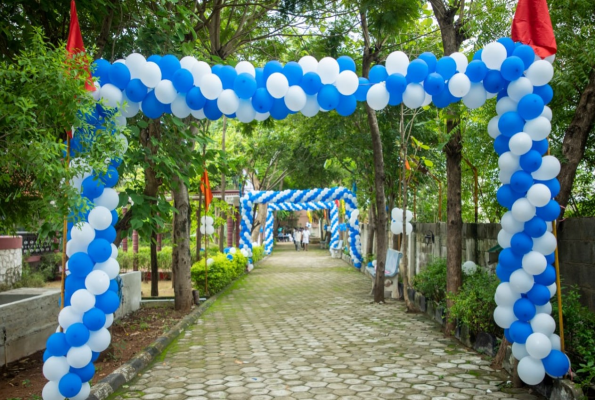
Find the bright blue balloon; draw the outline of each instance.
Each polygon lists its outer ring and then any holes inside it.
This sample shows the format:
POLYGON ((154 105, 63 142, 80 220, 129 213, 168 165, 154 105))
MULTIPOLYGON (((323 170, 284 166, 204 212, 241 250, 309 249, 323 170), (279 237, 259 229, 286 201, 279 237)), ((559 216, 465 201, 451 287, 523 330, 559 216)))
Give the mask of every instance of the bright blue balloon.
POLYGON ((528 120, 536 118, 542 114, 544 107, 544 103, 542 98, 538 95, 534 94, 528 94, 523 97, 519 102, 517 108, 520 115, 523 119, 528 120))
POLYGON ((523 61, 525 70, 531 66, 535 59, 535 53, 532 47, 528 45, 521 45, 517 47, 513 52, 513 56, 517 56, 523 61))
POLYGON ((65 356, 70 348, 70 346, 67 341, 64 332, 58 332, 53 334, 47 339, 46 344, 47 351, 53 356, 65 356))
POLYGON ((233 256, 231 254, 227 254, 226 258, 231 261, 232 259, 233 261, 233 256))
POLYGON ((569 372, 570 368, 570 363, 568 357, 562 352, 556 349, 552 349, 548 356, 542 359, 543 364, 546 372, 550 375, 555 378, 561 378, 569 372))
POLYGON ((483 83, 485 90, 491 93, 497 93, 504 89, 505 85, 505 81, 500 72, 496 70, 488 70, 483 80, 483 83))
POLYGON ((215 64, 211 69, 211 73, 217 75, 218 77, 221 72, 221 68, 222 70, 223 66, 222 64, 215 64))
POLYGON ((497 40, 497 42, 501 43, 506 48, 508 57, 512 56, 513 53, 515 48, 515 44, 513 40, 508 37, 504 37, 497 40))
POLYGON ((368 78, 371 83, 378 83, 386 81, 386 80, 388 76, 386 69, 383 65, 375 65, 370 69, 368 78))
POLYGON ((221 69, 218 74, 219 78, 220 78, 222 83, 223 89, 233 89, 234 87, 235 80, 237 76, 237 71, 233 67, 229 65, 224 65, 221 69))
POLYGON ((531 320, 535 316, 536 312, 536 308, 534 304, 529 300, 524 298, 520 298, 514 303, 513 310, 515 315, 520 321, 524 321, 526 322, 531 320))
POLYGON ((483 49, 479 49, 478 51, 474 53, 473 58, 473 60, 481 60, 481 56, 483 51, 483 49))
POLYGON ((551 254, 545 256, 548 263, 549 264, 554 264, 555 262, 555 253, 551 253, 551 254))
POLYGON ((512 337, 510 335, 509 329, 504 329, 504 334, 505 338, 510 342, 508 343, 513 343, 512 337))
POLYGON ((96 234, 95 239, 100 238, 104 239, 110 243, 114 242, 116 238, 116 231, 114 227, 110 225, 109 227, 104 230, 95 230, 96 234))
POLYGON ((206 100, 206 102, 203 110, 205 115, 208 119, 213 121, 218 119, 222 117, 222 113, 219 109, 217 105, 217 100, 206 100))
MULTIPOLYGON (((406 89, 407 85, 407 81, 406 77, 399 73, 394 73, 387 77, 385 85, 387 90, 390 94, 403 94, 406 89)), ((362 79, 364 78, 359 78, 362 79)))
POLYGON ((152 62, 158 64, 159 64, 160 61, 162 57, 159 55, 152 55, 147 58, 147 62, 152 62))
POLYGON ((359 79, 359 84, 358 89, 357 89, 355 94, 357 101, 362 102, 366 101, 367 97, 367 93, 371 86, 371 85, 368 79, 361 77, 357 79, 359 79))
POLYGON ((347 96, 340 96, 340 100, 336 110, 338 114, 345 117, 351 115, 356 110, 357 106, 357 101, 354 94, 347 96))
POLYGON ((436 71, 437 59, 435 55, 433 53, 429 52, 425 52, 421 54, 420 54, 418 58, 424 61, 426 64, 428 68, 428 73, 432 73, 436 71))
POLYGON ((510 137, 519 132, 522 132, 524 127, 525 122, 519 113, 512 111, 508 111, 500 116, 498 123, 498 128, 502 135, 510 137))
POLYGON ((511 239, 511 248, 514 253, 519 256, 522 256, 532 250, 533 246, 533 242, 530 236, 523 232, 518 232, 513 235, 511 239))
POLYGON ((100 175, 100 180, 104 185, 104 186, 109 188, 114 187, 117 183, 119 179, 119 174, 116 168, 112 166, 109 166, 105 174, 100 175))
POLYGON ((92 350, 92 355, 91 362, 95 362, 99 358, 100 354, 99 352, 93 352, 92 350))
POLYGON ((533 332, 531 326, 528 322, 520 321, 516 321, 511 324, 509 329, 510 335, 515 342, 521 344, 525 344, 526 340, 533 332))
POLYGON ((92 76, 99 78, 99 82, 101 86, 111 82, 110 81, 109 76, 109 72, 111 65, 107 60, 103 59, 96 59, 92 64, 92 76))
POLYGON ((520 156, 520 165, 523 170, 529 173, 535 172, 541 166, 542 162, 542 157, 540 153, 534 150, 531 150, 525 154, 520 156))
POLYGON ((513 271, 522 268, 522 258, 514 253, 511 248, 505 248, 500 252, 499 257, 499 262, 502 267, 508 270, 513 271))
POLYGON ((66 334, 66 339, 69 344, 73 347, 79 347, 87 343, 89 339, 90 335, 89 331, 83 323, 74 323, 67 329, 66 334))
POLYGON ((181 68, 174 73, 172 81, 174 88, 180 93, 186 93, 194 87, 194 78, 191 72, 185 69, 181 68))
POLYGON ((497 200, 499 204, 508 209, 511 209, 514 202, 524 195, 513 190, 510 184, 503 184, 497 191, 497 200))
POLYGON ((289 110, 287 107, 283 98, 279 98, 281 99, 274 99, 273 105, 272 106, 270 110, 270 113, 271 117, 277 120, 281 120, 285 119, 288 115, 289 114, 289 110))
POLYGON ((91 362, 86 366, 82 368, 75 368, 71 367, 70 372, 75 374, 78 375, 83 383, 86 382, 90 381, 93 377, 95 373, 95 368, 92 362, 91 362))
POLYGON ((452 103, 453 99, 451 95, 449 90, 442 90, 442 91, 432 96, 432 101, 434 105, 438 108, 444 108, 448 106, 452 103))
POLYGON ((191 110, 199 110, 203 108, 206 102, 206 99, 198 87, 194 87, 189 90, 186 96, 186 103, 191 110))
POLYGON ((498 278, 501 282, 509 282, 510 278, 510 276, 514 270, 503 267, 501 264, 498 264, 495 271, 498 278))
POLYGON ((556 178, 553 179, 545 181, 537 181, 535 182, 540 183, 546 185, 550 190, 552 198, 556 197, 559 193, 561 188, 559 180, 556 178))
POLYGON ((82 195, 88 199, 92 200, 98 197, 102 194, 104 190, 104 186, 100 179, 95 179, 97 178, 93 175, 86 177, 82 182, 82 195))
POLYGON ((118 296, 115 292, 109 290, 103 294, 96 296, 96 302, 95 307, 102 311, 106 314, 111 314, 117 310, 120 304, 120 300, 118 296))
POLYGON ((527 298, 531 301, 536 305, 542 306, 549 302, 551 295, 549 289, 545 286, 537 283, 536 282, 528 293, 527 291, 527 298))
POLYGON ((92 208, 94 207, 94 203, 90 200, 87 198, 83 197, 83 202, 86 203, 87 208, 84 212, 82 211, 83 207, 81 204, 80 209, 78 205, 75 205, 69 214, 68 219, 68 220, 72 222, 76 220, 77 221, 82 221, 80 220, 86 221, 89 213, 92 208))
POLYGON ((104 312, 99 309, 94 307, 88 311, 83 315, 83 323, 88 330, 92 331, 96 331, 102 328, 105 324, 106 320, 106 316, 104 312))
POLYGON ((509 144, 510 138, 506 136, 502 135, 499 135, 494 141, 493 145, 494 149, 499 156, 506 152, 507 152, 511 149, 509 149, 509 144))
POLYGON ((429 68, 425 61, 419 59, 415 59, 409 63, 407 69, 407 73, 406 78, 408 82, 412 82, 417 83, 424 81, 428 74, 429 68))
POLYGON ((113 279, 111 280, 110 281, 109 290, 114 291, 112 292, 118 293, 120 292, 120 288, 117 279, 113 279))
POLYGON ((512 189, 522 195, 524 195, 530 188, 533 185, 534 181, 530 173, 523 171, 516 171, 512 176, 510 181, 510 185, 512 189))
POLYGON ((121 90, 125 89, 130 81, 131 77, 130 71, 126 65, 118 62, 111 65, 108 72, 110 82, 121 90))
POLYGON ((265 88, 258 88, 252 98, 252 105, 256 112, 261 113, 266 113, 270 111, 273 105, 274 99, 268 92, 265 88))
POLYGON ((274 73, 282 73, 283 69, 283 65, 278 61, 277 60, 273 60, 266 63, 263 71, 263 78, 266 86, 266 82, 270 76, 274 73))
POLYGON ((166 110, 166 106, 158 101, 155 95, 155 91, 153 90, 147 94, 145 98, 142 102, 142 109, 144 114, 149 118, 153 119, 157 119, 161 117, 166 110))
POLYGON ((509 81, 513 81, 519 79, 523 75, 524 69, 524 63, 519 57, 513 56, 505 59, 501 66, 500 72, 503 78, 509 81))
POLYGON ((158 65, 161 71, 163 80, 172 80, 174 75, 181 67, 180 62, 176 56, 172 55, 165 55, 159 60, 158 65))
POLYGON ((303 70, 301 66, 297 62, 291 61, 286 64, 282 70, 282 74, 288 79, 289 86, 298 85, 303 77, 303 70))
POLYGON ((72 255, 69 259, 68 266, 71 276, 79 278, 84 278, 92 271, 94 266, 94 262, 88 254, 81 252, 77 252, 72 255))
POLYGON ((266 82, 264 79, 264 69, 262 68, 255 68, 255 77, 257 84, 257 88, 267 87, 266 86, 266 82))
POLYGON ((303 75, 300 85, 306 94, 310 95, 314 95, 318 93, 322 87, 321 77, 315 72, 309 72, 303 75))
POLYGON ((547 138, 540 141, 533 141, 532 150, 534 150, 538 152, 542 155, 543 155, 548 152, 549 147, 549 143, 547 138))
POLYGON ((114 228, 119 218, 119 216, 116 210, 111 210, 112 219, 111 224, 114 228))
POLYGON ((424 84, 424 88, 427 93, 433 96, 438 94, 442 92, 445 87, 445 83, 444 79, 440 74, 436 73, 430 73, 425 79, 424 84))
POLYGON ((391 93, 389 96, 389 103, 387 103, 391 106, 396 106, 402 103, 403 99, 403 94, 401 93, 391 93))
POLYGON ((52 354, 46 349, 43 354, 43 359, 42 357, 44 364, 51 356, 52 358, 52 354))
POLYGON ((541 97, 545 105, 549 104, 553 98, 554 93, 552 87, 548 84, 547 84, 543 86, 535 86, 533 89, 533 94, 535 94, 541 97))
POLYGON ((539 217, 535 216, 524 224, 524 232, 528 235, 533 238, 537 238, 543 236, 547 230, 547 225, 545 221, 539 217))
MULTIPOLYGON (((73 293, 81 289, 85 289, 85 279, 86 275, 83 277, 78 277, 73 274, 71 269, 72 263, 72 256, 69 260, 69 269, 71 273, 66 277, 65 286, 65 290, 68 292, 73 293)), ((73 256, 77 254, 87 254, 85 253, 75 253, 73 256)), ((92 260, 91 263, 91 271, 93 267, 92 260)), ((89 260, 90 262, 90 257, 89 260)))
POLYGON ((80 391, 82 386, 82 382, 80 377, 76 374, 72 373, 68 373, 61 378, 58 385, 59 391, 61 395, 67 398, 71 398, 77 395, 80 391))
POLYGON ((322 87, 317 97, 317 101, 320 107, 324 109, 329 111, 334 109, 338 106, 340 99, 340 94, 337 88, 333 85, 327 84, 322 87))
POLYGON ((233 88, 237 96, 242 99, 249 99, 253 96, 257 89, 257 84, 256 79, 247 73, 240 73, 235 79, 233 88))
POLYGON ((548 265, 544 271, 543 273, 534 276, 535 283, 542 285, 547 287, 548 286, 556 282, 556 271, 554 266, 550 265, 548 265))
POLYGON ((110 166, 114 166, 112 167, 117 168, 122 164, 123 159, 119 157, 115 157, 110 159, 110 166))
POLYGON ((438 60, 436 66, 436 72, 442 76, 445 80, 449 80, 453 76, 455 75, 456 71, 456 63, 454 59, 448 56, 445 56, 438 60))
POLYGON ((351 57, 347 56, 339 56, 341 57, 337 58, 337 63, 339 64, 340 72, 347 71, 357 72, 356 71, 356 65, 354 61, 351 57))
POLYGON ((480 60, 474 60, 469 63, 465 72, 471 82, 481 82, 485 77, 488 71, 488 69, 484 62, 480 60))
POLYGON ((536 207, 536 215, 546 221, 552 221, 556 219, 560 216, 561 209, 557 201, 551 200, 546 206, 542 207, 536 207))
POLYGON ((100 239, 94 239, 89 245, 87 251, 90 257, 95 263, 99 263, 107 261, 110 257, 112 252, 111 243, 104 239, 98 238, 100 239))

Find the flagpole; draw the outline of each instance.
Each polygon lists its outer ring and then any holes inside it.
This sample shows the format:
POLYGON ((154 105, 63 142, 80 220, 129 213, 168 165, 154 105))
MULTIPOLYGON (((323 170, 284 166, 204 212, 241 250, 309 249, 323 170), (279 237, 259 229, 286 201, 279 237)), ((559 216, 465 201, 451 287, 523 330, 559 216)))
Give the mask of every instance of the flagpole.
MULTIPOLYGON (((60 308, 63 309, 65 300, 65 281, 66 277, 65 270, 66 259, 67 241, 67 217, 65 216, 63 220, 63 233, 62 242, 63 240, 62 249, 62 263, 61 286, 61 299, 60 308)), ((66 143, 67 141, 67 148, 65 162, 65 168, 67 172, 69 167, 70 145, 70 136, 71 135, 67 134, 66 143)), ((62 332, 63 328, 60 325, 60 331, 62 332)))

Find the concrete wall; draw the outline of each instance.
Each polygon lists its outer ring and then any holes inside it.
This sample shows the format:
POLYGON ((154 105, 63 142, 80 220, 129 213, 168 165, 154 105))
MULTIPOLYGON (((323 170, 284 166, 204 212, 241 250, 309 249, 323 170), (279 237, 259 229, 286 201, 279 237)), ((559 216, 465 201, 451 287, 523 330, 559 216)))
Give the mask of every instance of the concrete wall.
POLYGON ((19 280, 22 273, 22 237, 18 236, 14 237, 0 236, 0 284, 12 285, 19 280))
POLYGON ((141 294, 141 271, 134 271, 119 275, 122 277, 122 294, 120 307, 116 312, 114 318, 118 319, 140 308, 141 294))

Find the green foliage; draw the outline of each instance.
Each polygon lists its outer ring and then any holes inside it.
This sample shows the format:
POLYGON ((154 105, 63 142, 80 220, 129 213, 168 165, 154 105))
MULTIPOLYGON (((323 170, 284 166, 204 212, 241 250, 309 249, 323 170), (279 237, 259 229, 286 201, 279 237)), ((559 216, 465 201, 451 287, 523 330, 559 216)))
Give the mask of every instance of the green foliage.
POLYGON ((196 288, 203 291, 205 287, 205 279, 207 282, 208 294, 213 295, 218 293, 230 283, 244 272, 248 263, 248 259, 241 254, 238 250, 233 256, 232 260, 227 259, 227 254, 222 253, 218 253, 211 258, 215 261, 207 268, 207 274, 205 274, 205 266, 206 260, 202 260, 192 265, 191 272, 191 278, 196 288))
MULTIPOLYGON (((151 270, 150 253, 150 246, 139 246, 139 251, 135 254, 130 250, 127 252, 119 251, 117 259, 120 265, 120 269, 124 271, 133 270, 134 260, 136 258, 139 270, 151 270)), ((157 251, 157 257, 158 269, 162 271, 171 271, 172 267, 172 250, 171 246, 164 246, 161 251, 157 251)))
POLYGON ((444 307, 446 299, 447 265, 446 258, 436 258, 429 263, 419 274, 414 277, 412 284, 413 288, 434 302, 436 306, 444 307))
POLYGON ((252 252, 253 256, 252 257, 253 263, 255 264, 264 258, 264 246, 255 246, 254 248, 253 246, 252 252))

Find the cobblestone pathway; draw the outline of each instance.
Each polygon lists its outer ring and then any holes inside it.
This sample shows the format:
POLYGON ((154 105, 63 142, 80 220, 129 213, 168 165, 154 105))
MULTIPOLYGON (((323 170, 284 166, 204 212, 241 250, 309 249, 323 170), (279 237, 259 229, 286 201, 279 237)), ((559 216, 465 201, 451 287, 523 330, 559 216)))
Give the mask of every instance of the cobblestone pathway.
POLYGON ((278 245, 273 256, 261 263, 253 272, 236 283, 231 291, 222 297, 147 370, 113 397, 119 399, 199 400, 206 399, 401 399, 417 400, 432 399, 495 399, 500 398, 537 399, 525 390, 508 388, 505 394, 498 386, 506 377, 489 370, 489 363, 452 340, 445 339, 432 322, 421 315, 407 315, 401 303, 390 301, 383 305, 373 304, 369 295, 371 284, 368 279, 340 260, 330 259, 327 251, 317 250, 297 253, 287 245, 278 245))

